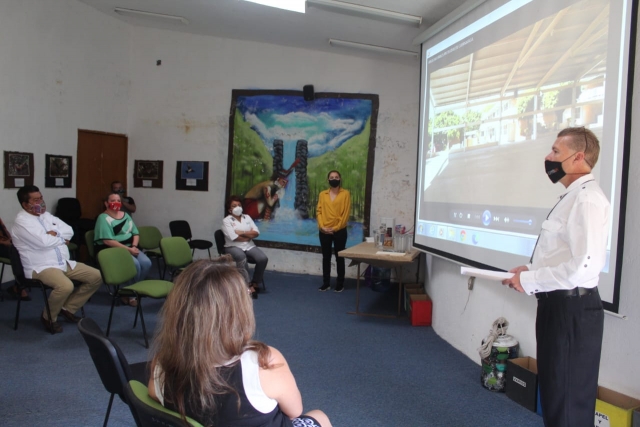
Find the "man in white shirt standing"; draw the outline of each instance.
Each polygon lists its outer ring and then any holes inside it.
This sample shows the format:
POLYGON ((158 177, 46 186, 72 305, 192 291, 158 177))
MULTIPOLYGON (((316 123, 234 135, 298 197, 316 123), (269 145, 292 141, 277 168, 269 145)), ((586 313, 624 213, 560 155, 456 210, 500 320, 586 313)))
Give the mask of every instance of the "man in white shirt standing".
POLYGON ((597 287, 599 274, 605 265, 609 226, 610 204, 591 172, 599 157, 599 141, 590 130, 583 128, 568 128, 561 131, 552 147, 552 151, 545 159, 545 170, 553 183, 560 182, 567 188, 545 220, 529 264, 511 269, 515 276, 502 282, 515 290, 531 295, 535 294, 538 300, 536 325, 537 353, 541 404, 545 426, 561 427, 572 426, 580 427, 593 425, 603 331, 604 313, 597 287))
POLYGON ((52 318, 48 320, 46 310, 42 313, 41 320, 46 330, 52 333, 59 333, 63 331, 62 327, 57 321, 58 315, 62 315, 69 322, 76 323, 81 319, 74 315, 97 290, 102 282, 100 272, 96 269, 70 259, 68 244, 73 234, 72 228, 61 220, 46 211, 46 205, 37 186, 25 186, 18 190, 17 197, 23 209, 17 216, 11 231, 13 244, 19 252, 26 277, 39 280, 52 288, 48 301, 52 318), (72 280, 80 281, 82 285, 75 289, 72 280))

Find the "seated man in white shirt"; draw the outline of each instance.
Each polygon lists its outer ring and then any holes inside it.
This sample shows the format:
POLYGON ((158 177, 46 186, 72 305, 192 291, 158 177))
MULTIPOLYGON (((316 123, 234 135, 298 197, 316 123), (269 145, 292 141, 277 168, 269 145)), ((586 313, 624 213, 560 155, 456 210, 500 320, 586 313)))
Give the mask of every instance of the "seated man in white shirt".
POLYGON ((52 318, 48 320, 46 310, 42 314, 41 320, 46 330, 52 333, 59 333, 63 331, 62 326, 56 321, 59 314, 68 321, 76 323, 81 319, 74 315, 97 290, 102 282, 100 272, 96 269, 70 259, 68 244, 73 234, 72 228, 61 220, 46 211, 46 205, 38 187, 30 185, 19 189, 17 195, 23 210, 17 216, 11 231, 13 244, 19 252, 26 277, 39 280, 52 288, 49 298, 49 305, 52 318), (82 285, 75 289, 72 280, 80 281, 82 285))

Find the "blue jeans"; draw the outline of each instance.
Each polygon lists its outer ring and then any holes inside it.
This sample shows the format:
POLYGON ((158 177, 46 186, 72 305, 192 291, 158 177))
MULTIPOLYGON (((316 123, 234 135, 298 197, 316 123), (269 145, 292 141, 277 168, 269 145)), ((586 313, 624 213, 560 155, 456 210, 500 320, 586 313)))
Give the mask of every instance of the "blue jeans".
POLYGON ((152 266, 152 262, 147 255, 141 251, 136 258, 136 256, 132 256, 134 263, 136 267, 137 273, 133 280, 135 284, 136 283, 143 280, 147 279, 148 273, 152 266))

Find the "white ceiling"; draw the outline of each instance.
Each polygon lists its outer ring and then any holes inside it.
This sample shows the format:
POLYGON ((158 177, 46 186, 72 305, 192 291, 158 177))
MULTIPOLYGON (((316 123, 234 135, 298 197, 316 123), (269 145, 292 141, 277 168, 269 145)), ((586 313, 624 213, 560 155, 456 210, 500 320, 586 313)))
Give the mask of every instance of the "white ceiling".
POLYGON ((403 62, 416 60, 379 53, 364 53, 357 50, 330 46, 327 40, 331 38, 418 52, 420 47, 412 45, 413 38, 465 2, 465 0, 349 0, 349 2, 424 17, 421 27, 394 21, 345 13, 326 7, 307 5, 305 14, 286 11, 241 0, 79 0, 110 15, 134 25, 168 29, 197 34, 254 41, 317 50, 337 52, 403 62), (189 21, 189 25, 157 22, 151 19, 123 17, 113 11, 117 7, 184 17, 189 21))

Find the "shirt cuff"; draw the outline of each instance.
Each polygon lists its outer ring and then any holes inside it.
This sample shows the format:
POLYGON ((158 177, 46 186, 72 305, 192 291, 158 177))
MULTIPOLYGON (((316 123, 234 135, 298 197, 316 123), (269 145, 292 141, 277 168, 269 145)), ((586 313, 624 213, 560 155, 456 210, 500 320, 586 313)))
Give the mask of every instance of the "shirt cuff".
POLYGON ((528 295, 533 295, 541 291, 537 288, 535 280, 535 271, 524 271, 520 273, 520 283, 524 290, 528 295))

